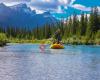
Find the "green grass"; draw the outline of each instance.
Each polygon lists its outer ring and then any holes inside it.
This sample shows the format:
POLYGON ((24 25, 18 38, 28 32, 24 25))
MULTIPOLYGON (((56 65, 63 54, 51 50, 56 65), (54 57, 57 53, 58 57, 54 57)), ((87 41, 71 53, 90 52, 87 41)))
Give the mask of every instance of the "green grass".
POLYGON ((6 45, 7 41, 7 37, 4 33, 0 33, 0 46, 2 46, 6 45))
POLYGON ((72 38, 63 39, 62 41, 66 44, 81 45, 100 45, 100 38, 92 39, 85 37, 77 38, 79 37, 75 38, 71 37, 72 38))
POLYGON ((34 40, 22 39, 12 38, 7 40, 9 41, 7 42, 12 43, 33 43, 34 44, 39 43, 42 44, 40 43, 50 44, 52 42, 50 40, 46 39, 41 40, 33 39, 34 40))
MULTIPOLYGON (((2 46, 6 45, 7 42, 12 43, 20 43, 20 44, 24 43, 28 43, 37 44, 35 43, 42 44, 40 43, 51 44, 52 43, 52 39, 45 39, 41 40, 33 39, 31 40, 25 39, 11 38, 7 38, 7 37, 4 33, 0 33, 0 46, 2 46)), ((87 45, 100 45, 100 37, 96 36, 96 38, 92 39, 91 39, 87 37, 81 36, 83 37, 70 37, 66 39, 63 38, 62 41, 64 44, 68 44, 77 45, 84 45, 82 44, 87 45)))
MULTIPOLYGON (((62 39, 62 42, 65 44, 80 45, 100 45, 100 39, 98 38, 97 38, 93 40, 89 38, 83 36, 83 37, 78 38, 77 36, 76 38, 74 37, 75 38, 71 37, 66 39, 62 39)), ((7 40, 9 41, 7 42, 12 43, 29 43, 36 44, 37 43, 42 44, 40 43, 51 44, 52 42, 52 40, 50 39, 37 40, 37 39, 30 40, 26 39, 19 39, 15 38, 11 38, 7 40)))

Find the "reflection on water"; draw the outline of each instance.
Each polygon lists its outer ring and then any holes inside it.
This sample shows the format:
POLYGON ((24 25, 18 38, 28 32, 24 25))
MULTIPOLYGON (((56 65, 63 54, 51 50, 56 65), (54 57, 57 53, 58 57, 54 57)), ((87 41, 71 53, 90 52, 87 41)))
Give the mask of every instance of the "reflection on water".
POLYGON ((18 44, 12 45, 14 44, 8 44, 10 45, 2 48, 0 48, 0 80, 100 80, 100 46, 86 46, 82 45, 78 46, 65 46, 65 49, 58 50, 50 49, 49 50, 49 45, 46 45, 46 49, 45 50, 41 52, 41 49, 40 49, 38 44, 33 45, 31 44, 18 44))

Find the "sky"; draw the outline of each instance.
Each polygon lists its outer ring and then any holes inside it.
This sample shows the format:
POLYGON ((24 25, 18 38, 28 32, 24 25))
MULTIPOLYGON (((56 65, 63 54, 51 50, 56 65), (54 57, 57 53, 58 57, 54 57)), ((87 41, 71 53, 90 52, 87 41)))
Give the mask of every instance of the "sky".
POLYGON ((25 3, 30 7, 32 8, 30 9, 36 10, 37 13, 41 13, 47 11, 51 11, 52 13, 56 13, 61 15, 65 15, 67 10, 68 10, 68 7, 71 7, 79 10, 86 11, 90 11, 91 9, 91 7, 96 6, 100 7, 100 0, 0 0, 0 3, 4 3, 9 6, 21 3, 25 3))

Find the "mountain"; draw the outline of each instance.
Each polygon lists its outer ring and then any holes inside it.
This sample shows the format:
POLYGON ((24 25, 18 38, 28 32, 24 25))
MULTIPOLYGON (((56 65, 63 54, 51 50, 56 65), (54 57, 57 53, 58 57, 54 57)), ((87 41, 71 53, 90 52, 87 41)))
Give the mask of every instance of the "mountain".
POLYGON ((48 23, 49 24, 56 23, 58 20, 53 17, 50 13, 51 12, 45 12, 41 14, 36 14, 36 11, 35 10, 31 10, 30 7, 29 7, 25 4, 20 4, 12 6, 9 6, 9 7, 2 3, 0 5, 0 26, 6 27, 10 26, 15 27, 19 27, 24 28, 22 27, 26 28, 26 27, 30 29, 31 29, 38 26, 42 26, 48 23))
POLYGON ((34 11, 36 10, 32 11, 29 6, 28 8, 26 4, 19 4, 17 5, 11 6, 10 8, 14 10, 22 13, 23 12, 24 13, 33 15, 37 13, 34 11))

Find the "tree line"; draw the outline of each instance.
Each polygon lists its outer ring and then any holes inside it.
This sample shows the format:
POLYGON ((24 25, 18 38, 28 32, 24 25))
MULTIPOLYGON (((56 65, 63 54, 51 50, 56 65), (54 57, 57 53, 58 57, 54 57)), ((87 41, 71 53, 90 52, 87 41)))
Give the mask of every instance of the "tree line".
POLYGON ((66 21, 61 20, 61 21, 54 24, 47 24, 42 27, 38 26, 35 28, 31 30, 29 30, 26 28, 9 27, 5 28, 4 27, 0 27, 0 33, 4 33, 6 34, 8 38, 12 38, 25 39, 30 39, 28 40, 35 39, 41 40, 43 39, 47 39, 51 38, 54 34, 55 31, 59 28, 61 30, 61 34, 63 41, 67 42, 68 43, 72 43, 70 42, 76 43, 74 42, 79 43, 79 42, 82 43, 93 43, 98 42, 96 43, 100 44, 100 12, 99 12, 97 7, 94 8, 93 7, 90 14, 88 14, 82 13, 79 19, 79 16, 77 14, 73 13, 73 15, 69 17, 66 21))

